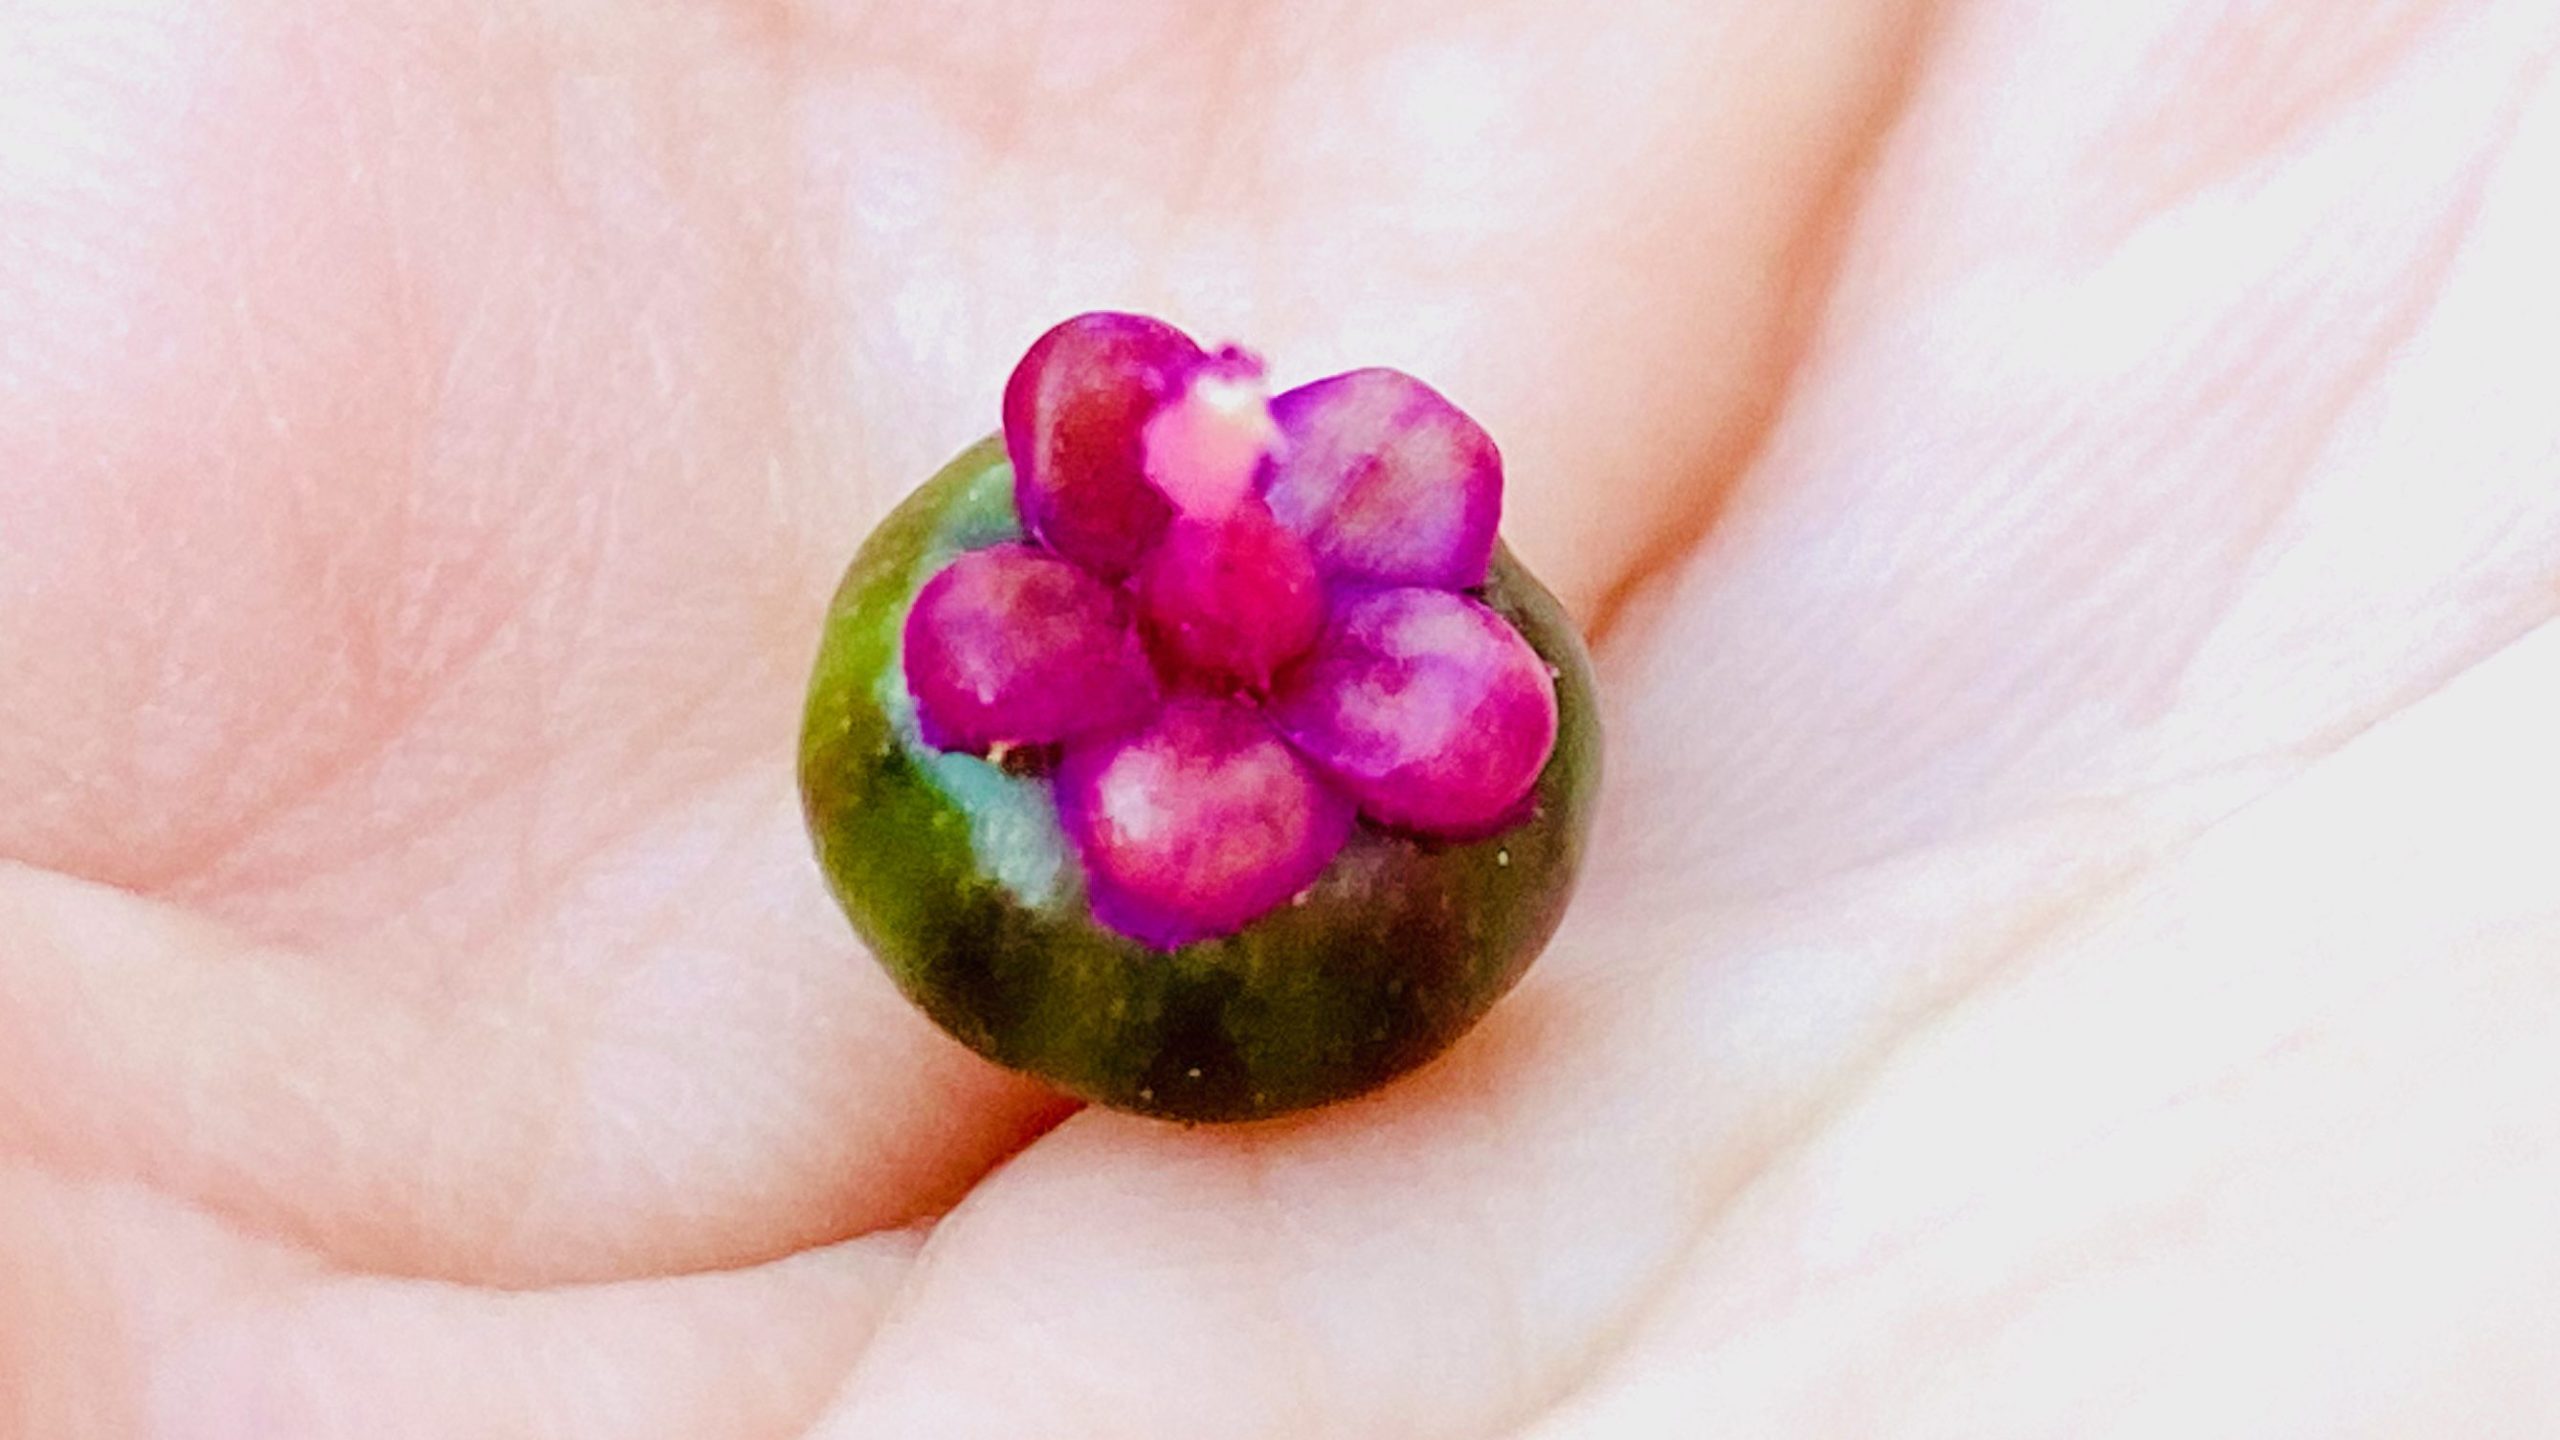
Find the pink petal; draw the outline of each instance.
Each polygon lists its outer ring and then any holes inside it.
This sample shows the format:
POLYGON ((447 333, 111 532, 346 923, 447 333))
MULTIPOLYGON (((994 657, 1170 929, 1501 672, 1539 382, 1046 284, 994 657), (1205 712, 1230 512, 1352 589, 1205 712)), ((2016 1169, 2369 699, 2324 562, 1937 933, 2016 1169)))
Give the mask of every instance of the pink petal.
POLYGON ((1016 499, 1025 528, 1055 551, 1113 579, 1131 572, 1165 526, 1173 507, 1145 477, 1145 430, 1161 403, 1181 393, 1188 378, 1207 358, 1195 343, 1168 324, 1143 316, 1100 311, 1072 318, 1046 333, 1029 349, 1007 383, 1003 404, 1005 443, 1016 473, 1016 499))
POLYGON ((1457 407, 1419 380, 1392 369, 1365 369, 1321 380, 1278 396, 1271 408, 1286 440, 1265 494, 1276 517, 1308 539, 1326 573, 1373 584, 1466 588, 1484 583, 1499 522, 1502 484, 1501 458, 1489 436, 1457 407))
POLYGON ((1139 614, 1158 655, 1172 669, 1212 683, 1263 689, 1285 664, 1311 648, 1324 626, 1325 592, 1306 544, 1274 521, 1261 503, 1247 498, 1222 521, 1206 521, 1187 515, 1177 517, 1137 577, 1139 614))
POLYGON ((1002 545, 961 555, 929 580, 919 593, 903 629, 906 676, 924 740, 940 748, 982 752, 995 744, 1047 744, 1135 723, 1158 702, 1153 674, 1120 592, 1069 562, 1028 545, 1002 545))
POLYGON ((1094 913, 1103 924, 1157 948, 1172 949, 1199 939, 1230 934, 1312 884, 1348 837, 1355 816, 1349 800, 1328 787, 1256 713, 1233 702, 1190 698, 1169 703, 1151 726, 1133 735, 1070 747, 1056 777, 1061 821, 1084 861, 1094 913))
POLYGON ((1540 774, 1556 741, 1558 714, 1552 674, 1535 651, 1505 619, 1474 599, 1443 590, 1406 588, 1369 593, 1340 603, 1314 653, 1285 677, 1268 713, 1283 732, 1381 823, 1453 838, 1469 838, 1508 823, 1540 774))

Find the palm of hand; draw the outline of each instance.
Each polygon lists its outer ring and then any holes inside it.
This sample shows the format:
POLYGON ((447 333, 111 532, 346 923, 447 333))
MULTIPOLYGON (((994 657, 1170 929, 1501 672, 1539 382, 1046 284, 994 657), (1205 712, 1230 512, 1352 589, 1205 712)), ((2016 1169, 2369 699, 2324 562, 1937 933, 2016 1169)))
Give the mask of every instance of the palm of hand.
POLYGON ((2547 1415, 2560 1398, 2517 1361, 2549 1323, 2551 1181, 2551 846, 2517 842, 2553 810, 2555 451, 2547 336, 2555 25, 2533 4, 2059 16, 2040 6, 1658 8, 1592 32, 1571 7, 1209 23, 1152 7, 1038 21, 700 7, 673 18, 458 4, 365 20, 281 2, 138 20, 72 0, 30 0, 0 70, 7 244, 0 428, 0 857, 0 1385, 27 1435, 1621 1434, 1656 1416, 1715 1433, 2324 1433, 2547 1415), (987 419, 1012 351, 1059 312, 1108 302, 1261 342, 1290 379, 1375 360, 1433 376, 1505 439, 1514 543, 1605 635, 1614 792, 1578 916, 1528 985, 1442 1065, 1376 1099, 1267 1128, 1183 1132, 1061 1106, 935 1037, 862 961, 814 882, 789 789, 790 738, 816 614, 862 528, 987 419))

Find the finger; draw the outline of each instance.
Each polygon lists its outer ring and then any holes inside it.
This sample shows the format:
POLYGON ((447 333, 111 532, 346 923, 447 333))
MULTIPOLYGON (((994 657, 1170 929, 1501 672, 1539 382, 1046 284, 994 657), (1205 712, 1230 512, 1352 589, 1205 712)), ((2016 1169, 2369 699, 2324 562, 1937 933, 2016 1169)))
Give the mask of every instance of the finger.
POLYGON ((2546 1366, 2560 1262, 2544 1199, 2560 1186, 2560 991, 2550 963, 2560 944, 2550 816, 2560 797, 2548 739, 2560 721, 2560 625, 2547 624, 2230 819, 2111 902, 2078 912, 1942 1021, 1898 1046, 1813 1141, 1772 1168, 1670 1275, 1620 1349, 1531 1434, 1549 1440, 1622 1434, 1645 1417, 1679 1413, 1707 1433, 2048 1435, 2193 1433, 2233 1423, 2269 1435, 2534 1433, 2560 1402, 2546 1366))
MULTIPOLYGON (((0 1043, 11 1077, 0 1091, 0 1151, 65 1173, 141 1183, 349 1267, 505 1283, 671 1273, 758 1261, 888 1223, 915 1205, 956 1193, 955 1154, 984 1166, 1023 1138, 983 1129, 1008 1103, 983 1068, 934 1036, 900 1003, 871 1006, 783 986, 744 986, 710 1007, 683 971, 622 970, 589 1002, 552 1009, 453 997, 441 1002, 372 984, 368 968, 247 942, 224 927, 111 890, 15 865, 0 871, 0 1043), (852 1057, 902 1048, 934 1058, 890 1088, 847 1093, 859 1073, 852 1057), (866 1113, 909 1123, 864 1131, 866 1113)), ((1057 1113, 1056 1101, 1038 1100, 1014 1122, 1033 1129, 1057 1113)))
POLYGON ((529 1435, 764 1440, 797 1432, 866 1333, 904 1265, 912 1242, 900 1236, 858 1242, 744 1270, 543 1291, 489 1292, 435 1282, 347 1276, 125 1184, 65 1181, 16 1166, 0 1177, 0 1418, 16 1433, 71 1439, 148 1436, 158 1440, 308 1440, 357 1434, 441 1440, 529 1435))
POLYGON ((2550 11, 2531 3, 2049 11, 2007 4, 1967 7, 1880 169, 1838 292, 1768 453, 1685 578, 1658 597, 1665 629, 1622 683, 1641 699, 1620 730, 1633 744, 1676 744, 1683 758, 1653 798, 1659 876, 1718 890, 1763 888, 2048 806, 2315 752, 2548 615, 2560 558, 2560 495, 2547 482, 2560 431, 2548 404, 2555 292, 2540 276, 2556 223, 2548 203, 2550 11))

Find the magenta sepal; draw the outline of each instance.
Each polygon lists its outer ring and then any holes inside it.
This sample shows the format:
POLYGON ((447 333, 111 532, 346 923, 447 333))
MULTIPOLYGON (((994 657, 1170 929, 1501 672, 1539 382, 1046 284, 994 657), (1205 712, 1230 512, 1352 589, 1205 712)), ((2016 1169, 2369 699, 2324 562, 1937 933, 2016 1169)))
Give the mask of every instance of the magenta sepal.
POLYGON ((1229 701, 1187 697, 1168 703, 1151 724, 1136 733, 1069 746, 1055 780, 1061 823, 1083 861, 1095 918, 1126 935, 1163 950, 1234 931, 1312 884, 1350 835, 1355 815, 1350 801, 1325 783, 1253 708, 1229 701))
POLYGON ((1003 398, 1003 431, 1015 472, 1018 509, 1028 531, 1057 553, 1114 580, 1134 570, 1166 526, 1174 507, 1146 477, 1144 436, 1147 423, 1209 357, 1181 331, 1149 317, 1099 311, 1062 322, 1037 340, 1011 375, 1003 398))
POLYGON ((1387 369, 1363 369, 1320 380, 1275 397, 1271 408, 1285 441, 1263 493, 1276 518, 1304 537, 1327 575, 1370 585, 1415 585, 1464 590, 1484 583, 1499 525, 1503 476, 1499 452, 1480 426, 1440 394, 1410 375, 1387 369))
POLYGON ((1044 745, 1127 726, 1145 717, 1159 703, 1158 685, 1121 592, 1073 564, 1032 546, 1009 544, 963 554, 924 585, 904 626, 905 670, 922 737, 936 748, 984 753, 993 745, 1044 745))
POLYGON ((1553 749, 1559 719, 1552 675, 1534 650, 1503 618, 1471 598, 1438 589, 1398 588, 1338 599, 1326 632, 1311 655, 1284 678, 1268 710, 1273 723, 1372 819, 1446 838, 1468 838, 1510 822, 1553 749))

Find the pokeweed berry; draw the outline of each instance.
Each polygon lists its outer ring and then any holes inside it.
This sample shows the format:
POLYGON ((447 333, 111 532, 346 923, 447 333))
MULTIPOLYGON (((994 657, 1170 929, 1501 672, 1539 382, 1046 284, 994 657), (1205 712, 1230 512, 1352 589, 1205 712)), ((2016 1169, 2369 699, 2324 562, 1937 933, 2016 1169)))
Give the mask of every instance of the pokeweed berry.
POLYGON ((1558 925, 1581 863, 1600 752, 1588 660, 1561 607, 1498 543, 1502 461, 1481 427, 1423 382, 1389 369, 1361 369, 1269 397, 1258 359, 1233 347, 1211 352, 1161 320, 1099 312, 1066 321, 1036 341, 1005 387, 1002 433, 968 450, 895 510, 859 551, 829 613, 800 746, 801 793, 821 865, 854 926, 908 996, 973 1049, 1103 1104, 1185 1120, 1253 1119, 1372 1089, 1443 1050, 1515 982, 1558 925))

